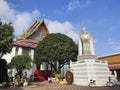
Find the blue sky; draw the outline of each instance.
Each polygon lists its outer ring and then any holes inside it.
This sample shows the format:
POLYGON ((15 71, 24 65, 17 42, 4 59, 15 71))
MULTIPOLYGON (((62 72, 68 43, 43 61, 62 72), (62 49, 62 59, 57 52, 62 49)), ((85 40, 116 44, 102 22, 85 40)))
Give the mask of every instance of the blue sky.
POLYGON ((82 27, 82 22, 84 22, 86 27, 87 31, 91 33, 95 41, 95 48, 97 56, 102 56, 116 53, 120 53, 120 9, 120 0, 0 0, 0 17, 3 22, 12 22, 15 30, 15 35, 18 36, 22 34, 38 17, 41 21, 44 17, 44 19, 50 32, 51 33, 55 33, 59 32, 67 35, 72 38, 76 42, 77 42, 79 34, 80 34, 82 27))

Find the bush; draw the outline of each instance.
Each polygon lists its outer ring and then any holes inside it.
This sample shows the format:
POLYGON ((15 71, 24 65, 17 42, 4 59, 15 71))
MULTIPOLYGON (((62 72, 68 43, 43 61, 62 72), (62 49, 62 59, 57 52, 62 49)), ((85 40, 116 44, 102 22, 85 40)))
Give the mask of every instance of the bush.
POLYGON ((20 82, 21 78, 20 79, 20 75, 16 75, 15 80, 16 78, 16 81, 20 82))
POLYGON ((2 82, 2 87, 6 87, 7 85, 7 83, 6 82, 2 82))
POLYGON ((117 80, 120 81, 120 77, 117 77, 117 80))
POLYGON ((61 74, 59 73, 55 73, 55 78, 60 79, 61 78, 61 74))

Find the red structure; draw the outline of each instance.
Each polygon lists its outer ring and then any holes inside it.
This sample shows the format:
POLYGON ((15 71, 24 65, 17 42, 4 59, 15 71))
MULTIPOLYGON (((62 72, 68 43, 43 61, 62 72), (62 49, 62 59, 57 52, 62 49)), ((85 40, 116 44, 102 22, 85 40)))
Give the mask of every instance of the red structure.
POLYGON ((53 75, 53 71, 47 70, 35 70, 34 75, 34 80, 37 81, 43 81, 48 79, 48 77, 52 77, 53 75))

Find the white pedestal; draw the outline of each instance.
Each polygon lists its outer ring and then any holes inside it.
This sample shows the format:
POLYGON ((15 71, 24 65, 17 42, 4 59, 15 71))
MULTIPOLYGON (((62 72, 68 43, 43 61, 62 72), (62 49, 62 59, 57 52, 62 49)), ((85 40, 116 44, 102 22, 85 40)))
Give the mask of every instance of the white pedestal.
POLYGON ((108 77, 112 76, 111 75, 111 71, 110 73, 108 66, 107 68, 107 62, 105 61, 100 61, 95 58, 86 59, 84 58, 83 60, 79 60, 76 62, 72 62, 70 63, 71 71, 73 72, 74 78, 73 76, 74 80, 74 84, 78 85, 82 85, 87 86, 90 84, 90 80, 95 80, 95 86, 106 86, 106 84, 108 81, 108 77))

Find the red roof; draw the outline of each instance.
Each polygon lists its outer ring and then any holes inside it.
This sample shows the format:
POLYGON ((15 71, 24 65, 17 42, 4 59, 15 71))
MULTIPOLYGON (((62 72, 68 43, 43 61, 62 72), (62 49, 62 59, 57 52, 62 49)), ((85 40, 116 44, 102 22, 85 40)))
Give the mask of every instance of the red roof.
POLYGON ((23 39, 25 40, 20 40, 15 42, 14 44, 13 42, 13 46, 16 46, 28 48, 33 48, 33 49, 38 45, 39 41, 34 39, 23 39))

